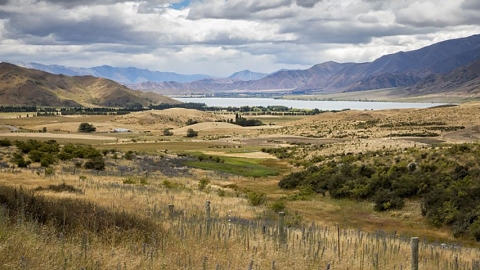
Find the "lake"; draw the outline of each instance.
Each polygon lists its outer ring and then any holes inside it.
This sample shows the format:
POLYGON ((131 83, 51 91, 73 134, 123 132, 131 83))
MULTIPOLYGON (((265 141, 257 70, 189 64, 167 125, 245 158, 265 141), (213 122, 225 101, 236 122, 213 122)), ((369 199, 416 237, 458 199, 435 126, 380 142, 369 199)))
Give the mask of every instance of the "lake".
POLYGON ((317 109, 325 111, 349 109, 354 110, 377 110, 390 109, 413 108, 427 108, 436 106, 445 105, 445 103, 414 103, 392 102, 375 102, 353 101, 328 101, 306 100, 292 100, 282 99, 260 98, 218 98, 211 97, 207 98, 174 98, 177 100, 188 103, 188 102, 195 103, 203 103, 208 106, 217 107, 230 107, 253 106, 261 106, 265 107, 270 106, 285 106, 290 108, 303 109, 317 109))

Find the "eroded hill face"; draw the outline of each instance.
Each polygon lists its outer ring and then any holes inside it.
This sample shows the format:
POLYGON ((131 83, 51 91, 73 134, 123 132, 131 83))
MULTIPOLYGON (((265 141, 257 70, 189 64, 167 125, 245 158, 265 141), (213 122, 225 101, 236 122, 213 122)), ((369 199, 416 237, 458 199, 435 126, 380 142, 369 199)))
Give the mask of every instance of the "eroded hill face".
POLYGON ((113 81, 89 76, 75 76, 75 77, 60 75, 56 75, 37 70, 28 69, 5 63, 0 63, 0 104, 11 105, 65 106, 92 106, 115 107, 122 107, 136 105, 147 106, 151 104, 166 103, 178 103, 178 101, 156 94, 132 90, 113 81))

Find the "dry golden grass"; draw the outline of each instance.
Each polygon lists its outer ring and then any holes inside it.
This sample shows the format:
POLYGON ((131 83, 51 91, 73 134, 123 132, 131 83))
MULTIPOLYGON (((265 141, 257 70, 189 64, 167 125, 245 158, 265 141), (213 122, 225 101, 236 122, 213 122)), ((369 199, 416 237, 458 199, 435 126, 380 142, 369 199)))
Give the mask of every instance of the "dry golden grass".
MULTIPOLYGON (((226 268, 242 269, 251 267, 261 269, 325 269, 329 264, 332 269, 407 269, 410 265, 410 246, 408 237, 388 232, 369 233, 358 229, 345 229, 322 223, 310 224, 303 228, 287 228, 285 244, 280 244, 275 220, 266 221, 265 208, 250 206, 245 198, 233 196, 219 197, 215 191, 218 187, 214 184, 203 191, 199 190, 196 182, 189 178, 167 179, 179 185, 175 188, 166 188, 161 177, 148 178, 149 183, 145 186, 122 184, 122 178, 89 176, 81 178, 77 175, 66 175, 58 174, 52 177, 44 177, 25 172, 15 174, 4 172, 0 175, 3 183, 21 185, 25 188, 64 183, 70 184, 84 191, 84 194, 41 192, 45 196, 56 198, 71 197, 94 202, 113 211, 126 211, 151 218, 161 226, 163 233, 139 242, 135 235, 117 235, 113 238, 80 232, 72 236, 63 236, 49 227, 25 222, 12 228, 0 217, 0 261, 3 269, 77 269, 81 268, 98 269, 204 269, 226 268), (205 219, 205 203, 208 199, 211 203, 211 216, 213 220, 208 234, 205 219), (167 204, 174 204, 174 218, 170 218, 167 204), (257 220, 245 224, 246 219, 257 220)), ((420 246, 420 269, 472 269, 472 261, 478 258, 480 251, 475 248, 460 248, 449 245, 442 246, 421 241, 420 246)), ((319 201, 318 205, 327 213, 334 213, 350 207, 358 211, 363 205, 347 204, 334 206, 319 201)), ((311 207, 308 203, 297 202, 302 210, 311 207)), ((366 213, 359 211, 358 216, 366 213)), ((373 223, 376 217, 370 217, 373 223)), ((356 219, 350 216, 345 218, 356 219)))

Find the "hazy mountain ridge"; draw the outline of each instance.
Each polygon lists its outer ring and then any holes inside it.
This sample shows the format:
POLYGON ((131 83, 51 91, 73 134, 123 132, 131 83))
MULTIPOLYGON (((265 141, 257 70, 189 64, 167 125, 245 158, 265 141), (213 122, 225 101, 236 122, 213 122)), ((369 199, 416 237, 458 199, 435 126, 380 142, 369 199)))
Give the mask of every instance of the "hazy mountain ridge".
POLYGON ((245 81, 256 80, 262 79, 270 74, 264 73, 253 72, 249 70, 244 70, 242 71, 236 72, 228 77, 230 79, 245 81))
POLYGON ((139 104, 146 106, 150 104, 165 103, 175 103, 176 101, 158 94, 145 92, 137 90, 130 89, 111 80, 89 76, 72 76, 58 75, 34 69, 29 69, 6 63, 0 63, 0 104, 11 105, 66 106, 97 106, 122 107, 139 104))
POLYGON ((33 62, 29 63, 17 62, 12 63, 23 67, 36 69, 55 74, 61 74, 71 76, 78 76, 89 75, 109 79, 124 84, 136 84, 149 81, 152 82, 175 81, 184 83, 212 77, 208 75, 198 74, 193 74, 187 75, 170 72, 151 71, 151 70, 132 67, 123 68, 119 67, 114 67, 106 65, 89 68, 83 68, 69 67, 58 65, 45 65, 33 62))

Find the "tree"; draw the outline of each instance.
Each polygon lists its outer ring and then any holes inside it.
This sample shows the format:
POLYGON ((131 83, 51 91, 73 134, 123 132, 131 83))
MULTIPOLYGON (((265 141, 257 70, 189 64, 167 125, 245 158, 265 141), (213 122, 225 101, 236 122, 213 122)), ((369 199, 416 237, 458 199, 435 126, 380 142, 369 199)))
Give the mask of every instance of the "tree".
POLYGON ((194 130, 191 128, 187 130, 187 132, 186 136, 189 137, 196 137, 198 136, 198 132, 194 130))
POLYGON ((81 123, 79 126, 78 131, 81 132, 88 133, 96 131, 96 127, 93 126, 93 124, 85 123, 81 123))

